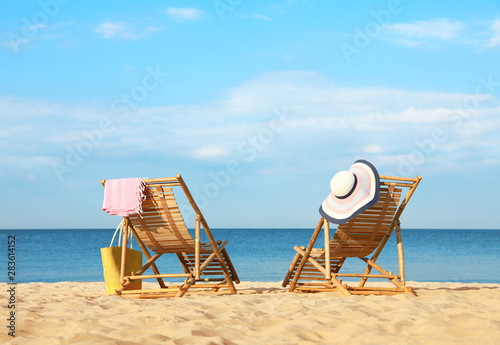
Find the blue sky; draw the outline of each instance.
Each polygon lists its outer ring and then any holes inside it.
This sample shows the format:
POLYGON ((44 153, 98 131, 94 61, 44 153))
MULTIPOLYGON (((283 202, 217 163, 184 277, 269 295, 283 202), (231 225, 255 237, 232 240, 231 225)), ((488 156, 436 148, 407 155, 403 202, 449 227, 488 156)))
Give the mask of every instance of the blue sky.
POLYGON ((329 192, 329 181, 338 170, 346 170, 359 157, 371 161, 381 173, 413 177, 420 174, 424 178, 401 221, 405 228, 499 228, 500 160, 500 3, 496 1, 467 2, 443 1, 226 1, 90 1, 44 0, 9 3, 0 14, 0 168, 2 228, 113 228, 120 220, 101 211, 103 191, 99 181, 103 178, 184 176, 212 227, 314 227, 319 217, 318 207, 329 192))

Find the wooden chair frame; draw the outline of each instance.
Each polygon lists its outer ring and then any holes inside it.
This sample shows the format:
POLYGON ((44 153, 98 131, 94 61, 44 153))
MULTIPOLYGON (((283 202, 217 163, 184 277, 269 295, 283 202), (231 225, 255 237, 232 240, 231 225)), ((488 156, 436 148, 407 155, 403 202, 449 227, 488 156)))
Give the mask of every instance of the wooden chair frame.
MULTIPOLYGON (((229 288, 231 293, 237 293, 234 284, 240 282, 238 276, 225 248, 229 241, 215 241, 211 231, 203 215, 180 174, 175 177, 143 180, 150 192, 160 196, 164 194, 164 189, 171 190, 171 187, 180 186, 185 194, 195 214, 195 239, 188 233, 172 192, 171 200, 160 200, 156 205, 162 214, 155 216, 155 223, 164 221, 165 225, 150 229, 144 219, 152 215, 140 215, 134 214, 124 218, 122 241, 120 276, 122 287, 115 291, 121 295, 140 298, 163 297, 183 297, 190 288, 210 289, 215 292, 222 288, 229 288), (126 248, 130 233, 134 236, 147 260, 140 270, 133 272, 126 272, 126 248), (160 274, 155 262, 165 253, 176 254, 185 273, 167 274, 160 274), (128 286, 136 279, 156 279, 160 287, 156 289, 127 290, 128 286), (165 286, 164 278, 185 278, 184 282, 180 285, 165 286), (168 241, 159 239, 167 226, 170 238, 168 241), (206 232, 209 242, 201 243, 201 227, 206 232), (154 274, 147 275, 143 274, 151 267, 154 274), (156 253, 152 256, 148 248, 156 253), (213 278, 220 274, 223 278, 213 278), (184 230, 178 230, 181 224, 184 230)), ((106 180, 101 180, 103 187, 106 180)), ((147 197, 144 202, 149 202, 147 197)))
POLYGON ((290 284, 289 291, 334 291, 339 290, 346 296, 353 294, 388 294, 403 293, 414 294, 411 287, 406 287, 402 238, 401 233, 400 217, 414 192, 421 180, 421 175, 414 178, 406 178, 380 175, 381 197, 382 199, 382 190, 388 195, 384 202, 380 201, 370 209, 366 210, 344 225, 339 226, 337 230, 342 228, 344 237, 352 236, 350 240, 340 241, 334 238, 330 239, 330 223, 322 217, 317 225, 307 248, 295 246, 293 250, 297 252, 282 284, 283 288, 290 284), (386 270, 379 266, 376 261, 394 230, 396 234, 399 270, 398 275, 386 270), (356 234, 350 234, 356 223, 377 213, 381 214, 379 220, 370 230, 366 225, 363 230, 365 238, 369 235, 369 239, 364 243, 354 243, 361 249, 359 253, 349 253, 349 249, 343 248, 343 243, 356 242, 356 234), (366 263, 367 267, 364 273, 339 273, 344 261, 349 257, 357 257, 366 263), (392 288, 378 287, 366 287, 365 284, 368 278, 378 278, 387 279, 396 287, 392 288), (393 216, 382 238, 376 233, 382 229, 382 223, 388 220, 381 220, 384 215, 393 214, 386 211, 390 202, 394 204, 393 216), (362 278, 357 287, 352 287, 342 283, 341 277, 362 278), (314 246, 322 228, 324 229, 324 249, 316 249, 314 246), (404 198, 400 204, 400 198, 396 194, 401 192, 403 188, 408 189, 404 198), (314 280, 314 282, 299 283, 299 280, 314 280), (371 274, 372 269, 376 270, 379 274, 371 274), (373 252, 371 259, 366 256, 373 252), (347 255, 336 255, 343 252, 347 255), (323 279, 324 283, 318 282, 323 279))

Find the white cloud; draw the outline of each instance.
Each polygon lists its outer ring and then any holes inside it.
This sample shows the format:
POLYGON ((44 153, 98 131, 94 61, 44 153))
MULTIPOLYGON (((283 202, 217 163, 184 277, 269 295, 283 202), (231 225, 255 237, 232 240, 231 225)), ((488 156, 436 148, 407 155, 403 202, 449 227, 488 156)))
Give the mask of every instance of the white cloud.
POLYGON ((192 151, 192 155, 196 158, 201 159, 205 159, 219 157, 225 157, 229 156, 229 152, 224 147, 214 146, 205 146, 198 149, 196 149, 192 151))
POLYGON ((392 32, 397 35, 408 38, 434 38, 444 40, 451 39, 457 37, 462 30, 466 27, 465 23, 453 21, 445 18, 438 19, 433 19, 426 21, 414 21, 410 23, 397 23, 386 25, 385 30, 392 32))
POLYGON ((471 46, 481 48, 488 48, 500 46, 500 20, 496 20, 491 22, 477 21, 466 22, 454 21, 447 18, 438 18, 421 21, 415 21, 408 23, 396 23, 384 25, 382 37, 396 44, 413 47, 441 48, 445 43, 450 44, 471 46))
POLYGON ((116 38, 128 40, 134 40, 138 38, 135 34, 131 33, 126 27, 125 23, 121 22, 106 22, 98 25, 94 32, 101 34, 103 38, 108 39, 112 38, 116 38))
POLYGON ((107 119, 113 122, 113 130, 104 134, 88 159, 110 160, 126 155, 211 162, 223 162, 234 159, 244 162, 251 160, 256 164, 269 160, 282 162, 283 166, 291 165, 318 164, 327 157, 333 159, 363 155, 377 159, 381 162, 390 161, 389 157, 401 157, 419 148, 418 144, 430 139, 437 128, 445 133, 446 139, 426 162, 429 166, 446 148, 449 161, 454 161, 453 154, 460 153, 462 157, 467 157, 468 152, 462 141, 473 142, 485 152, 495 145, 500 147, 500 140, 497 135, 500 130, 500 121, 496 119, 500 110, 499 102, 491 95, 466 94, 381 88, 355 88, 336 85, 333 81, 316 72, 289 71, 263 74, 228 91, 225 99, 216 102, 139 108, 133 115, 124 120, 107 109, 77 107, 31 100, 0 97, 0 110, 3 126, 0 132, 0 157, 10 157, 8 163, 20 166, 4 166, 0 169, 28 169, 17 157, 45 157, 37 160, 37 164, 64 159, 68 147, 75 148, 88 138, 88 133, 97 130, 102 119, 107 119), (476 98, 476 107, 463 108, 476 98), (12 152, 13 142, 17 151, 12 152))
POLYGON ((105 22, 98 25, 94 30, 95 33, 101 34, 104 39, 110 39, 133 40, 137 40, 145 38, 149 33, 160 31, 160 29, 155 27, 150 26, 144 29, 136 29, 131 27, 131 25, 120 21, 121 22, 105 22))
POLYGON ((441 47, 444 42, 450 42, 464 44, 469 44, 473 42, 469 39, 463 37, 467 25, 462 22, 452 21, 446 18, 439 18, 425 21, 414 21, 410 23, 396 23, 383 26, 384 37, 394 43, 410 47, 421 47, 434 48, 441 47))
POLYGON ((267 16, 256 14, 252 14, 254 15, 244 15, 243 17, 259 19, 268 21, 272 21, 272 18, 271 18, 267 16))
MULTIPOLYGON (((124 136, 151 136, 155 128, 168 128, 167 132, 162 132, 160 137, 150 137, 153 142, 164 143, 157 147, 169 147, 175 144, 178 154, 198 159, 222 160, 235 159, 246 159, 241 148, 248 148, 251 142, 268 128, 273 118, 284 117, 286 129, 274 135, 272 140, 257 151, 256 161, 282 156, 295 157, 307 156, 312 161, 331 154, 349 156, 362 154, 374 157, 403 155, 418 148, 417 144, 431 137, 435 129, 445 131, 448 145, 470 137, 487 146, 491 144, 491 139, 500 144, 500 139, 492 139, 495 130, 500 130, 500 123, 493 121, 500 108, 490 106, 497 101, 492 95, 482 95, 379 88, 351 88, 335 85, 331 80, 315 72, 290 71, 264 74, 230 90, 226 99, 205 104, 168 106, 141 110, 141 126, 130 128, 130 132, 124 132, 124 136), (477 99, 477 108, 463 109, 469 99, 477 99), (151 127, 147 125, 153 117, 156 124, 151 127), (472 128, 467 130, 469 123, 474 123, 472 128)), ((432 164, 432 159, 428 159, 427 164, 432 164)), ((456 148, 463 151, 462 145, 456 148)))
POLYGON ((166 10, 167 15, 174 19, 175 20, 181 21, 186 20, 198 20, 202 18, 203 12, 197 9, 193 8, 184 8, 168 7, 166 10))
POLYGON ((32 42, 38 43, 32 47, 41 47, 52 43, 57 49, 66 49, 74 46, 75 42, 71 40, 71 36, 72 26, 76 26, 74 22, 58 22, 60 23, 48 24, 35 24, 23 29, 23 31, 30 33, 28 37, 23 34, 22 37, 17 38, 17 33, 13 32, 9 32, 6 36, 9 40, 0 41, 0 45, 17 52, 19 49, 32 42))
POLYGON ((383 149, 379 146, 381 145, 375 144, 369 144, 363 147, 363 151, 370 154, 375 153, 382 153, 383 151, 383 149))
POLYGON ((493 36, 488 43, 489 48, 490 47, 493 47, 500 46, 500 20, 495 20, 491 25, 491 29, 493 36))

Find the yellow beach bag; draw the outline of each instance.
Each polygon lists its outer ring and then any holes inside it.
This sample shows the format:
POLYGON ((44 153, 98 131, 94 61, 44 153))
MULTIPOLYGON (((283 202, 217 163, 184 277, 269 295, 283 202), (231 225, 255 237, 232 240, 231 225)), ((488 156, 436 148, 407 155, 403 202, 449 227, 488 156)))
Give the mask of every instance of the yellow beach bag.
MULTIPOLYGON (((116 290, 121 288, 120 276, 121 258, 122 247, 120 246, 123 224, 123 220, 116 230, 109 247, 101 248, 101 255, 102 259, 105 283, 106 283, 106 294, 117 294, 116 290), (118 246, 112 246, 114 240, 118 231, 120 234, 118 242, 118 246)), ((129 275, 133 272, 138 271, 142 266, 142 252, 132 249, 132 238, 130 244, 130 248, 126 248, 126 259, 125 274, 129 275)), ((139 290, 142 288, 142 280, 135 280, 126 289, 139 290)))

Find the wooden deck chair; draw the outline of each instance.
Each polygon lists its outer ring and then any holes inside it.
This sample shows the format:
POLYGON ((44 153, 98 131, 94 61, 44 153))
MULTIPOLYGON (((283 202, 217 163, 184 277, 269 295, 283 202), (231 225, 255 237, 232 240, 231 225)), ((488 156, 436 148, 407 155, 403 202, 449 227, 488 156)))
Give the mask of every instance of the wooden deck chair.
POLYGON ((283 288, 289 285, 289 291, 331 291, 340 290, 344 295, 359 294, 388 294, 403 293, 414 294, 411 288, 406 286, 405 281, 403 248, 400 221, 400 217, 421 179, 421 175, 414 178, 404 178, 380 175, 380 193, 378 202, 346 223, 339 225, 331 241, 330 234, 329 222, 321 217, 307 248, 295 246, 296 254, 282 284, 283 288), (395 228, 399 263, 399 270, 398 275, 379 266, 376 261, 395 228), (364 273, 340 273, 346 258, 358 258, 366 263, 367 267, 364 273), (364 287, 368 278, 379 278, 388 279, 395 287, 364 287), (325 245, 323 249, 313 248, 322 228, 324 228, 324 237, 325 245), (352 287, 342 283, 341 277, 361 279, 357 287, 352 287), (371 273, 374 268, 379 273, 371 273), (368 257, 372 253, 372 258, 368 257))
MULTIPOLYGON (((143 180, 146 185, 146 199, 142 202, 142 214, 131 214, 124 218, 121 267, 120 275, 122 286, 117 293, 126 296, 143 298, 158 297, 181 297, 191 288, 209 289, 215 292, 222 288, 228 288, 233 293, 237 292, 233 283, 239 283, 239 278, 225 248, 228 243, 227 240, 216 242, 207 223, 190 192, 180 174, 175 177, 143 180), (141 269, 135 272, 125 272, 126 245, 129 233, 132 233, 142 250, 147 260, 141 269), (195 238, 193 238, 186 227, 173 192, 173 186, 182 188, 196 216, 195 221, 195 238), (179 260, 184 272, 173 274, 160 274, 155 263, 163 254, 175 254, 179 260), (127 288, 135 279, 157 279, 160 288, 147 290, 128 290, 127 288), (163 280, 168 278, 184 278, 184 282, 180 284, 167 286, 163 280), (201 227, 205 232, 210 242, 202 243, 200 239, 201 227), (153 274, 144 274, 151 267, 153 274), (153 256, 149 250, 154 252, 153 256)), ((100 180, 104 187, 105 180, 100 180)))

